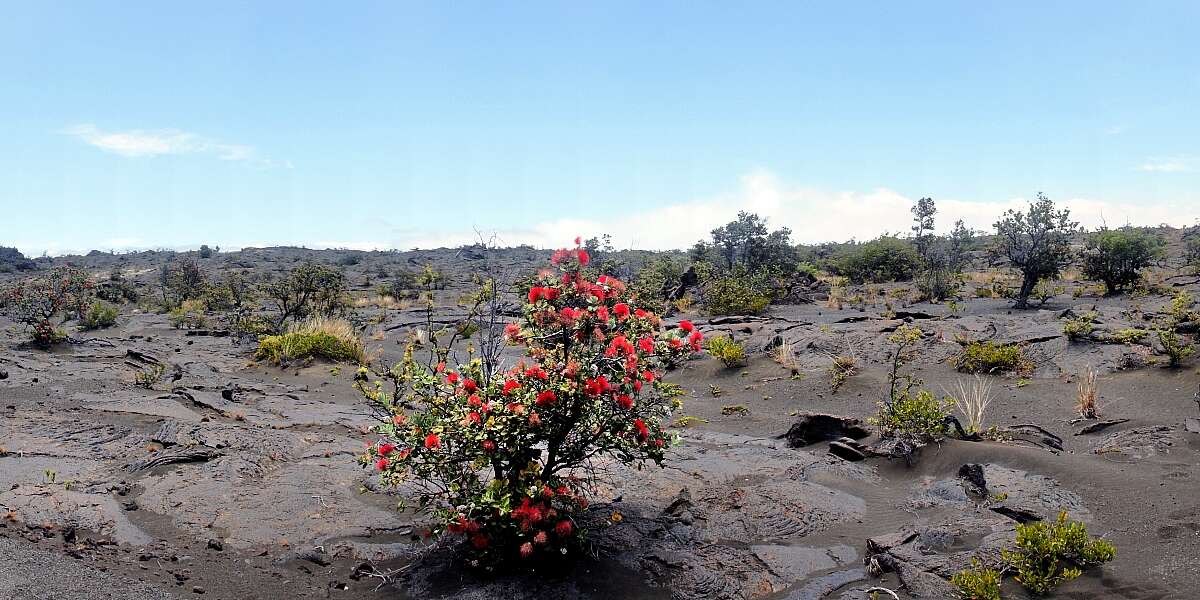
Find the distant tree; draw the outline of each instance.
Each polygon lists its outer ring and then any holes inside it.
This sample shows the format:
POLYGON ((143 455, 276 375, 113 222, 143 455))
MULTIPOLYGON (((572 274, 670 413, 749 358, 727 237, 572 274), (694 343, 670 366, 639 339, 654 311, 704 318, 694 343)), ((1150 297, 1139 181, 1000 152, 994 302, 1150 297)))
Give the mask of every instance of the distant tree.
POLYGON ((276 328, 281 328, 284 323, 289 320, 297 321, 311 315, 327 315, 335 313, 344 306, 346 289, 345 277, 338 271, 330 267, 313 263, 306 263, 294 269, 284 277, 265 286, 264 294, 276 311, 276 328))
POLYGON ((196 262, 188 257, 162 265, 160 273, 160 286, 164 304, 169 307, 174 307, 185 301, 199 299, 206 291, 208 284, 207 277, 196 262))
POLYGON ((921 257, 907 240, 892 236, 882 236, 875 240, 851 246, 832 264, 837 272, 856 284, 869 283, 879 283, 911 280, 921 266, 921 257))
POLYGON ((1038 282, 1043 279, 1056 277, 1071 260, 1070 236, 1079 224, 1070 220, 1068 209, 1056 210, 1053 201, 1039 192, 1036 200, 1029 205, 1028 212, 1007 210, 995 224, 998 239, 993 251, 1005 259, 1022 274, 1022 282, 1016 298, 1014 308, 1028 308, 1028 300, 1038 282))
POLYGON ((208 259, 213 256, 214 250, 206 245, 202 245, 199 250, 199 257, 202 259, 208 259))
POLYGON ((974 240, 974 233, 966 227, 961 220, 957 221, 950 237, 941 237, 934 234, 936 206, 932 198, 925 197, 917 201, 911 209, 914 216, 913 233, 913 245, 920 259, 920 264, 915 277, 918 288, 926 298, 936 301, 944 300, 956 295, 961 284, 961 274, 966 262, 966 251, 974 240))
POLYGON ((1083 273, 1087 278, 1104 281, 1108 295, 1118 294, 1128 286, 1137 282, 1141 278, 1140 270, 1151 265, 1165 256, 1165 241, 1160 236, 1129 228, 1114 230, 1102 230, 1092 235, 1086 242, 1086 248, 1083 258, 1083 273))

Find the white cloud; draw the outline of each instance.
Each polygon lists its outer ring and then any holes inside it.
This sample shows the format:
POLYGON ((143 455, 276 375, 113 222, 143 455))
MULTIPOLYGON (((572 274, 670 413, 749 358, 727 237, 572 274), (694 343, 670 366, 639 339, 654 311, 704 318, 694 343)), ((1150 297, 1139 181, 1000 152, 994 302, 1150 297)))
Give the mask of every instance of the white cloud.
MULTIPOLYGON (((869 192, 823 190, 790 185, 767 171, 757 171, 743 176, 736 192, 723 196, 678 203, 606 220, 564 219, 545 221, 523 229, 484 231, 497 234, 501 245, 529 244, 540 247, 560 247, 578 235, 588 237, 612 233, 615 247, 649 249, 686 248, 709 235, 710 230, 733 219, 740 209, 769 218, 771 227, 788 226, 793 232, 793 241, 807 243, 872 239, 886 232, 906 233, 912 218, 910 210, 915 199, 883 187, 869 192)), ((1156 225, 1167 222, 1182 227, 1200 218, 1200 208, 1194 203, 1127 203, 1078 198, 1055 199, 1058 204, 1070 208, 1072 217, 1089 229, 1104 225, 1156 225)), ((991 232, 995 222, 1006 209, 1024 209, 1029 202, 1021 198, 992 201, 971 201, 937 198, 939 230, 947 231, 958 218, 974 229, 991 232)), ((479 237, 473 232, 455 231, 420 235, 399 234, 393 245, 398 248, 453 246, 475 242, 479 237)))
POLYGON ((1138 171, 1171 173, 1190 172, 1195 171, 1200 164, 1200 157, 1192 156, 1173 156, 1175 157, 1151 158, 1137 167, 1138 171))
MULTIPOLYGON (((105 151, 132 158, 153 157, 168 155, 198 154, 214 156, 220 160, 249 162, 263 166, 274 166, 275 162, 260 156, 254 147, 246 145, 225 143, 209 139, 193 133, 173 129, 105 131, 92 124, 82 124, 62 130, 64 134, 71 135, 90 145, 105 151)), ((284 161, 283 166, 291 169, 291 161, 284 161)))
MULTIPOLYGON (((907 233, 912 217, 910 210, 915 198, 884 187, 870 191, 829 191, 787 183, 768 171, 760 170, 742 176, 734 190, 726 194, 688 200, 604 219, 561 218, 536 222, 520 229, 496 229, 484 223, 474 224, 479 233, 471 229, 434 231, 386 230, 386 223, 372 228, 370 221, 355 226, 364 232, 363 238, 317 241, 302 239, 220 239, 210 231, 206 236, 209 244, 228 250, 282 245, 366 250, 452 247, 479 242, 479 235, 494 236, 501 247, 527 244, 543 248, 567 246, 576 235, 590 237, 610 233, 617 248, 652 249, 686 249, 700 239, 708 238, 710 230, 732 220, 740 209, 767 217, 772 227, 788 226, 793 232, 793 241, 803 243, 872 239, 886 232, 907 233)), ((1178 227, 1189 225, 1200 219, 1200 202, 1188 198, 1174 202, 1141 200, 1136 202, 1054 197, 1057 204, 1071 209, 1071 216, 1085 227, 1171 224, 1178 227)), ((979 201, 936 197, 938 229, 946 232, 958 218, 974 229, 992 233, 994 223, 1006 209, 1024 210, 1029 199, 1019 198, 979 201)), ((166 238, 146 239, 133 237, 108 239, 101 248, 120 251, 173 245, 166 238)), ((17 243, 23 251, 39 254, 46 249, 53 255, 87 251, 91 248, 67 247, 58 243, 17 243)), ((194 249, 199 246, 174 246, 178 249, 194 249)))

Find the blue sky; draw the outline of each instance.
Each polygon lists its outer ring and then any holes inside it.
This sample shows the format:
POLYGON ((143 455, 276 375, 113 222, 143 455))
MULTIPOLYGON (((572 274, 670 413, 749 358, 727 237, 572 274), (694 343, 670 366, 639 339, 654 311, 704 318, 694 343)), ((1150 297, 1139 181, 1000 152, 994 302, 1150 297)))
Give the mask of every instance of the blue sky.
POLYGON ((742 208, 759 210, 807 241, 867 236, 907 227, 907 203, 924 195, 940 200, 946 226, 954 216, 985 228, 999 212, 1040 190, 1072 207, 1085 224, 1122 222, 1192 224, 1200 215, 1200 4, 1193 2, 697 3, 267 3, 87 3, 11 3, 0 26, 0 220, 0 242, 32 253, 135 247, 272 244, 401 248, 461 243, 476 229, 499 232, 504 241, 552 246, 580 234, 614 233, 620 245, 648 248, 686 245, 742 208))

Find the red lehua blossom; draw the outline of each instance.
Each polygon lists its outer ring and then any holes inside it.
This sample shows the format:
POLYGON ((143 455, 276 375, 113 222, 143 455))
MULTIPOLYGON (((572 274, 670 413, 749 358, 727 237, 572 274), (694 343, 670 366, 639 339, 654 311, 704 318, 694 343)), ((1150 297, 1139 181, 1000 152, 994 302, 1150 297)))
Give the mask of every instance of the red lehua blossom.
POLYGON ((642 381, 638 380, 640 381, 634 381, 633 384, 634 389, 636 392, 640 392, 642 388, 642 381))
POLYGON ((650 432, 648 428, 645 424, 643 420, 639 418, 634 420, 634 425, 637 430, 637 436, 640 442, 644 442, 649 436, 650 432))
POLYGON ((529 417, 529 421, 530 425, 535 427, 540 426, 541 422, 539 415, 536 411, 532 411, 529 417))
POLYGON ((496 445, 494 441, 490 440, 484 440, 482 444, 484 451, 490 453, 496 451, 496 445))
POLYGON ((534 543, 540 545, 544 545, 548 541, 548 537, 544 531, 539 531, 534 537, 534 543))
POLYGON ((554 403, 557 399, 556 395, 553 390, 544 390, 538 394, 535 401, 538 406, 546 406, 554 403))
POLYGON ((613 306, 613 311, 619 319, 627 318, 630 314, 630 310, 629 306, 625 303, 618 303, 613 306))
POLYGON ((378 448, 378 454, 381 456, 386 456, 391 453, 396 449, 396 445, 389 443, 382 443, 378 448))
POLYGON ((690 335, 688 340, 691 347, 694 351, 700 351, 701 347, 701 342, 703 339, 703 334, 698 330, 694 330, 690 335))
POLYGON ((670 348, 677 350, 683 347, 683 341, 678 338, 672 338, 669 342, 670 348))
POLYGON ((607 306, 599 306, 596 310, 595 314, 598 320, 606 322, 609 318, 609 312, 607 306))
POLYGON ((533 554, 534 550, 532 543, 526 542, 520 546, 519 552, 522 558, 527 558, 533 554))
POLYGON ((509 396, 512 392, 521 387, 517 381, 509 379, 505 381, 502 392, 505 396, 509 396))
POLYGON ((569 250, 563 249, 559 249, 552 254, 551 261, 552 264, 557 265, 566 259, 570 254, 569 250))
POLYGON ((560 295, 560 290, 556 288, 544 288, 543 293, 545 298, 552 301, 558 299, 560 295))
POLYGON ((407 420, 407 416, 404 414, 397 414, 393 416, 392 423, 399 426, 405 424, 407 420))
POLYGON ((477 394, 471 394, 468 398, 468 402, 469 406, 477 408, 482 406, 482 402, 477 394))
POLYGON ((477 549, 480 550, 486 549, 488 546, 488 537, 482 534, 479 534, 472 536, 471 541, 472 546, 477 549))
POLYGON ((640 339, 638 344, 641 351, 645 353, 654 353, 654 343, 653 339, 647 336, 640 339))
POLYGON ((626 410, 631 409, 633 405, 633 401, 632 397, 626 394, 620 394, 615 399, 618 405, 622 408, 626 410))
POLYGON ((664 442, 665 441, 660 438, 654 440, 654 445, 659 448, 663 447, 664 446, 664 442))
POLYGON ((689 333, 694 330, 694 324, 689 320, 681 320, 678 325, 680 330, 686 333, 689 333))
POLYGON ((430 433, 424 440, 424 445, 426 449, 432 449, 440 447, 440 441, 439 437, 435 434, 430 433))
POLYGON ((375 467, 380 471, 383 471, 387 469, 390 463, 389 459, 380 457, 375 463, 375 467))
POLYGON ((437 373, 440 373, 444 372, 446 366, 445 362, 440 362, 437 364, 435 369, 437 373))
POLYGON ((459 380, 459 375, 455 372, 450 372, 446 378, 447 382, 451 385, 456 385, 459 380))
POLYGON ((472 412, 468 414, 467 420, 472 424, 479 424, 481 421, 481 415, 477 412, 472 412))
POLYGON ((557 535, 564 538, 570 536, 573 530, 573 526, 570 520, 563 520, 556 523, 554 530, 557 535))
POLYGON ((647 370, 642 373, 642 377, 645 381, 649 382, 653 382, 656 376, 652 370, 647 370))
POLYGON ((506 404, 506 409, 510 412, 516 415, 524 414, 526 408, 522 404, 515 402, 506 404))
POLYGON ((528 294, 528 299, 529 303, 535 303, 544 297, 545 288, 539 287, 531 287, 528 294))
POLYGON ((477 383, 472 379, 468 378, 463 381, 463 386, 466 392, 471 393, 477 390, 477 383))
POLYGON ((581 244, 581 236, 576 236, 574 239, 574 243, 577 247, 578 246, 581 244))
POLYGON ((634 311, 635 316, 639 318, 643 318, 647 317, 648 313, 644 310, 639 308, 634 311))
POLYGON ((518 324, 514 323, 508 323, 505 328, 505 336, 511 339, 517 339, 520 334, 520 328, 518 324))
POLYGON ((581 266, 587 266, 590 261, 590 255, 586 250, 580 249, 577 253, 578 260, 581 266))

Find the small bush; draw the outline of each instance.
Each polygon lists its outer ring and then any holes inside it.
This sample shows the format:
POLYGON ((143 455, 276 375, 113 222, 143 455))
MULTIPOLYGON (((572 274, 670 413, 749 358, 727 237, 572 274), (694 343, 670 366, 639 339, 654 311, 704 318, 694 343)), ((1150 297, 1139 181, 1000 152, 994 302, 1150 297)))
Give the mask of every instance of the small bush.
POLYGON ((365 359, 364 346, 349 322, 343 319, 313 317, 292 326, 284 334, 264 337, 260 342, 255 357, 279 364, 290 361, 317 358, 338 362, 349 362, 362 363, 365 359))
POLYGON ((1136 328, 1124 328, 1119 330, 1112 335, 1112 340, 1118 343, 1129 345, 1135 344, 1141 342, 1149 333, 1148 331, 1136 328))
POLYGON ((1017 573, 1015 579, 1035 595, 1045 595, 1062 583, 1082 575, 1081 567, 1088 567, 1111 561, 1115 556, 1115 546, 1104 540, 1091 538, 1082 523, 1067 520, 1067 514, 1063 511, 1054 522, 1041 521, 1018 525, 1014 550, 1002 550, 1002 558, 1017 573))
POLYGON ((117 311, 116 307, 103 302, 95 302, 84 318, 82 323, 82 327, 87 330, 92 330, 111 327, 116 324, 117 311))
POLYGON ((707 351, 714 357, 722 361, 726 367, 731 368, 745 364, 746 353, 743 345, 733 340, 731 336, 718 336, 709 339, 706 346, 707 351))
POLYGON ((936 439, 946 432, 945 420, 949 415, 948 409, 954 405, 953 401, 948 399, 938 400, 931 392, 924 390, 914 392, 909 389, 901 389, 890 404, 881 402, 877 415, 868 421, 877 426, 885 434, 893 435, 897 434, 906 435, 922 440, 936 439))
POLYGON ((736 275, 719 276, 709 282, 704 288, 704 306, 709 313, 715 315, 750 315, 759 314, 767 308, 771 301, 770 295, 762 291, 744 278, 736 275))
POLYGON ((212 257, 214 253, 214 249, 206 245, 201 245, 198 254, 201 259, 208 259, 212 257))
POLYGON ((1095 312, 1091 311, 1079 316, 1067 318, 1063 326, 1063 333, 1072 341, 1077 341, 1090 335, 1094 329, 1094 319, 1099 315, 1095 312))
POLYGON ((992 568, 985 567, 976 559, 972 559, 972 568, 958 572, 950 578, 951 584, 957 587, 960 600, 1001 600, 1000 589, 1001 577, 1000 572, 992 568))
POLYGON ((961 372, 970 373, 995 373, 1019 370, 1025 365, 1021 349, 1017 344, 1002 344, 991 341, 973 341, 966 344, 960 353, 952 359, 953 366, 961 372))
POLYGON ((205 306, 201 300, 186 300, 174 309, 170 310, 168 315, 169 321, 174 328, 179 329, 200 329, 206 327, 207 321, 204 314, 205 306))
POLYGON ((855 284, 872 283, 880 283, 911 280, 920 266, 920 258, 911 244, 896 237, 884 236, 872 241, 853 247, 835 261, 834 266, 839 275, 843 275, 855 284))
POLYGON ((161 364, 152 364, 146 368, 135 373, 134 380, 136 386, 150 390, 154 389, 155 385, 161 380, 165 372, 165 367, 161 364))
POLYGON ((1166 328, 1160 328, 1155 331, 1163 351, 1168 357, 1170 367, 1174 368, 1179 366, 1183 360, 1191 356, 1194 352, 1194 347, 1184 342, 1182 337, 1172 329, 1166 328))
POLYGON ((163 265, 160 274, 160 284, 163 302, 168 307, 173 308, 186 301, 201 298, 208 286, 207 277, 196 262, 189 257, 163 265))

